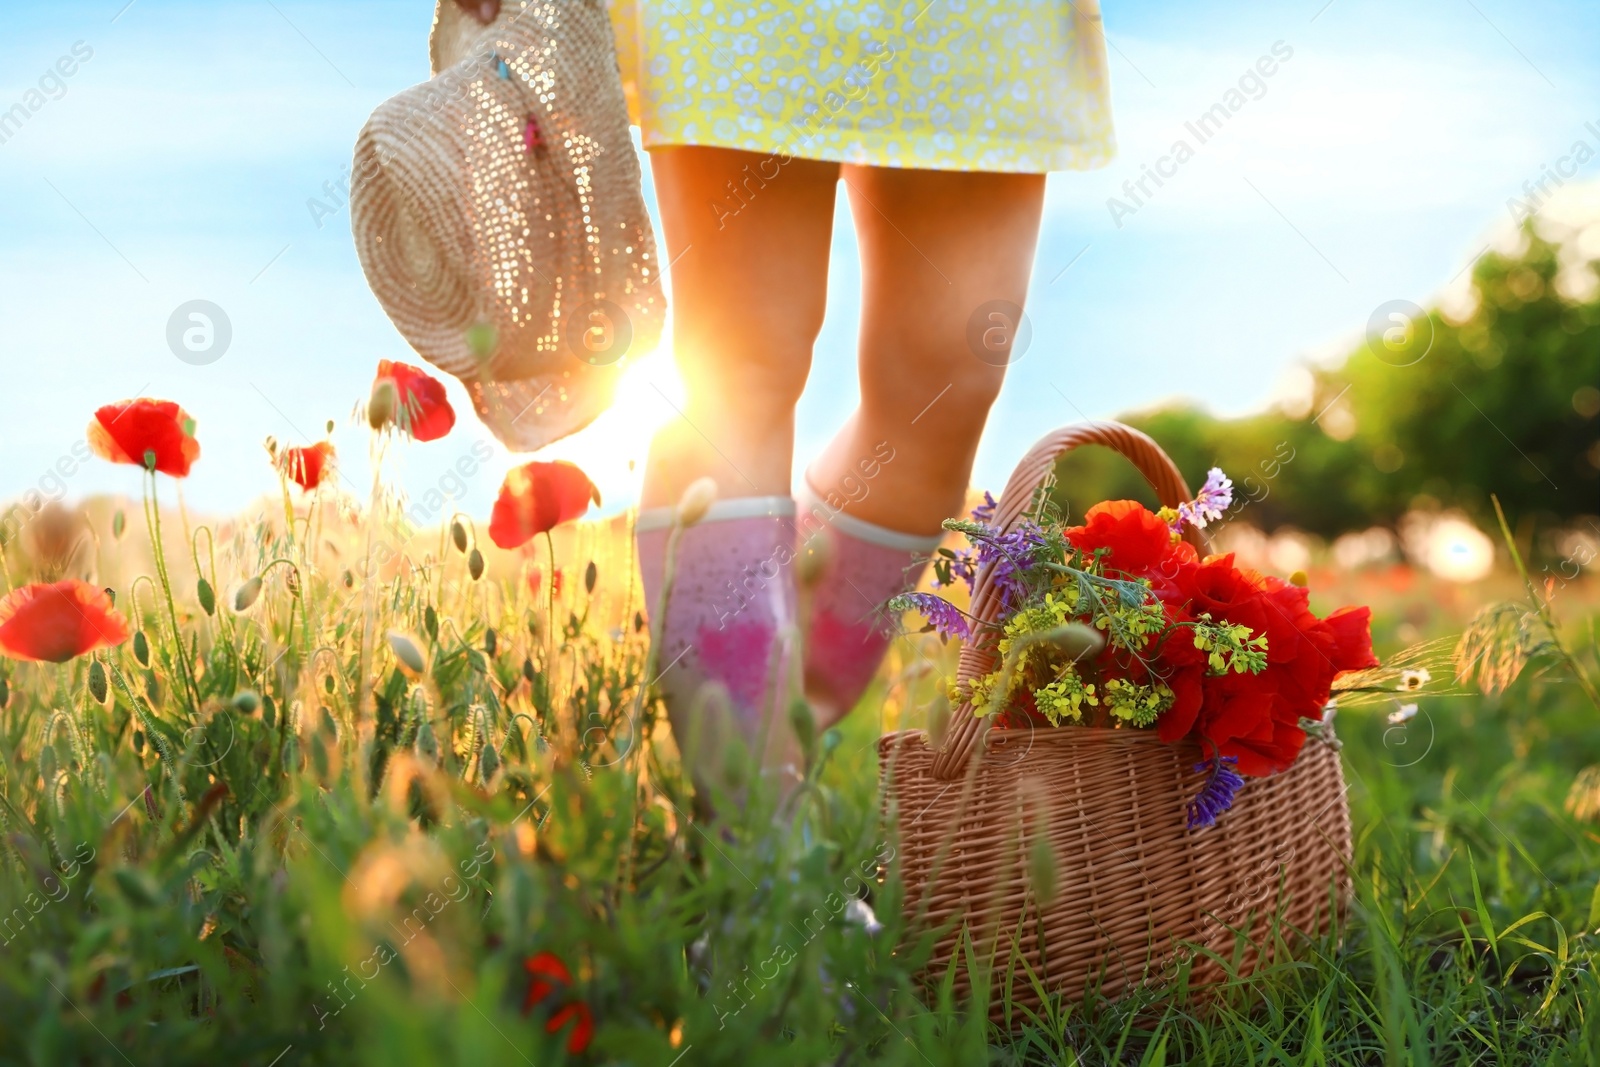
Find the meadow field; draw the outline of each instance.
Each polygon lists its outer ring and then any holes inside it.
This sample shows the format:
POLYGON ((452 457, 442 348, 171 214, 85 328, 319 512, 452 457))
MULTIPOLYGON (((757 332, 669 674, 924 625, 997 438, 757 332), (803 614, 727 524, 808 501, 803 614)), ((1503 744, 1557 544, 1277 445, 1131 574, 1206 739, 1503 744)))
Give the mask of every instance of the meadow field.
POLYGON ((412 529, 397 502, 284 495, 220 523, 184 514, 163 482, 160 511, 133 500, 95 499, 81 514, 48 512, 6 546, 6 587, 71 570, 110 588, 134 639, 63 665, 5 662, 0 703, 4 852, 0 898, 0 1064, 600 1063, 1207 1064, 1593 1063, 1600 1051, 1595 944, 1600 932, 1600 777, 1600 735, 1590 701, 1600 589, 1592 576, 1555 570, 1524 584, 1507 558, 1486 580, 1457 585, 1395 560, 1342 569, 1319 547, 1307 572, 1315 609, 1371 603, 1378 654, 1432 665, 1423 691, 1343 708, 1336 719, 1355 823, 1354 899, 1340 928, 1202 1002, 1180 996, 1185 973, 1121 999, 1030 1012, 1010 1006, 1005 959, 967 958, 984 1003, 956 1003, 948 974, 923 975, 929 935, 907 926, 892 861, 894 822, 882 819, 875 741, 883 730, 922 725, 954 664, 954 650, 926 632, 899 638, 880 682, 841 727, 811 739, 806 785, 783 810, 731 760, 738 796, 695 800, 648 680, 654 672, 625 517, 562 527, 518 553, 496 550, 467 515, 412 529), (1452 651, 1480 607, 1506 601, 1512 634, 1469 680, 1453 679, 1452 651), (1585 676, 1555 653, 1542 610, 1585 676))

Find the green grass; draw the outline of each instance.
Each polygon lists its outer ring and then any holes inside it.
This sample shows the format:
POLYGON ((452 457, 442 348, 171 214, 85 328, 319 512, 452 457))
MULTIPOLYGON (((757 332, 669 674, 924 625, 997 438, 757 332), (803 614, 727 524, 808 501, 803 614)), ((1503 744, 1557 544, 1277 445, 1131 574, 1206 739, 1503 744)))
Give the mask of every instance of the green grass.
MULTIPOLYGON (((952 1004, 945 984, 918 979, 927 940, 902 925, 896 881, 867 881, 882 930, 871 934, 842 910, 882 847, 874 740, 883 726, 918 722, 951 650, 903 643, 879 688, 837 733, 822 738, 798 812, 779 818, 754 783, 714 821, 700 819, 654 701, 635 701, 647 649, 618 531, 564 536, 558 634, 522 578, 528 560, 496 554, 479 582, 443 538, 411 550, 418 565, 362 581, 353 548, 319 545, 320 568, 279 532, 247 522, 194 564, 219 592, 215 615, 197 606, 193 573, 174 562, 179 632, 195 663, 190 691, 164 600, 141 581, 137 607, 152 656, 142 665, 131 642, 106 654, 108 700, 95 700, 88 658, 62 668, 5 664, 0 950, 0 1064, 550 1064, 563 1061, 563 1036, 545 1033, 546 1003, 524 1016, 525 957, 548 950, 567 960, 598 1027, 584 1062, 713 1063, 1580 1064, 1600 1059, 1595 943, 1600 922, 1600 837, 1562 805, 1579 769, 1600 762, 1596 712, 1560 674, 1527 675, 1502 696, 1439 696, 1402 729, 1389 726, 1384 705, 1345 710, 1338 719, 1356 827, 1355 898, 1342 929, 1198 1005, 1165 988, 987 1023, 987 1005, 952 1004), (230 610, 231 588, 275 559, 258 601, 241 615, 230 610), (421 674, 405 673, 383 634, 407 631, 428 660, 421 674), (370 693, 361 699, 362 632, 371 633, 370 693), (589 558, 600 564, 594 592, 581 579, 589 558)), ((134 549, 101 531, 120 607, 131 612, 134 549)), ((1402 611, 1380 603, 1383 649, 1402 611)), ((989 997, 1006 1002, 1003 973, 989 997)))

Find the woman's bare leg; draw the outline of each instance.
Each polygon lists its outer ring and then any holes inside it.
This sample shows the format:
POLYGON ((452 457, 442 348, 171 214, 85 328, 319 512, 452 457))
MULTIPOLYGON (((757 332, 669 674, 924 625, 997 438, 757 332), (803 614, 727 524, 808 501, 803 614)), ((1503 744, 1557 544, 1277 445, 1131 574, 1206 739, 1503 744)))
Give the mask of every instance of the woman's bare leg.
POLYGON ((813 345, 823 321, 838 164, 718 148, 687 146, 654 149, 651 158, 671 276, 674 325, 672 346, 689 396, 685 411, 658 434, 649 454, 642 504, 646 507, 674 504, 685 485, 706 474, 717 480, 721 498, 788 495, 793 457, 793 412, 809 371, 813 345))
POLYGON ((1011 330, 983 312, 995 300, 1020 307, 1025 301, 1042 212, 1045 176, 894 169, 846 165, 843 170, 863 263, 863 304, 860 343, 861 405, 807 472, 813 488, 823 495, 838 491, 846 478, 861 479, 860 466, 886 440, 895 454, 866 484, 866 494, 845 505, 845 513, 889 529, 912 534, 937 533, 942 520, 960 511, 979 439, 1002 380, 1011 330), (969 342, 969 322, 980 317, 988 344, 980 355, 969 342))
POLYGON ((794 407, 803 388, 823 315, 838 166, 706 147, 677 147, 651 153, 671 276, 674 319, 673 348, 687 391, 686 409, 659 432, 651 446, 636 536, 662 687, 675 738, 698 783, 715 789, 732 742, 754 748, 763 768, 787 790, 798 780, 799 745, 788 715, 801 667, 794 575, 794 505, 790 495, 794 407), (718 501, 694 527, 673 533, 672 507, 689 483, 707 475, 718 483, 718 501), (673 583, 666 593, 669 545, 673 583))

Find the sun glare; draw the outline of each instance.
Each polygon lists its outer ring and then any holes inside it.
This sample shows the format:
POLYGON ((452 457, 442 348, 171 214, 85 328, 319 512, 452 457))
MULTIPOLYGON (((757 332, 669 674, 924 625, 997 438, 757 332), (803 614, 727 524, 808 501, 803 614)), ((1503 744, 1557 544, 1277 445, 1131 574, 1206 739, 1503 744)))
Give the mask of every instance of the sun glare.
MULTIPOLYGON (((601 514, 613 514, 638 502, 647 451, 654 433, 677 414, 684 404, 684 389, 669 348, 665 343, 627 368, 619 381, 614 404, 585 429, 540 451, 533 457, 543 460, 567 460, 580 465, 599 489, 605 502, 601 514)), ((512 457, 507 452, 506 461, 524 462, 528 457, 512 457)))

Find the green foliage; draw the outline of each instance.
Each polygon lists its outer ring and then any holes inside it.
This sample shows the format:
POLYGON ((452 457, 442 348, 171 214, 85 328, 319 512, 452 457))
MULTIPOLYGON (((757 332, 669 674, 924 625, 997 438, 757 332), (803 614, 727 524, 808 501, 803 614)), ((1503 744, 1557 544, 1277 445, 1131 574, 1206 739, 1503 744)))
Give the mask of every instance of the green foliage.
MULTIPOLYGON (((645 638, 630 626, 610 637, 557 601, 565 638, 549 649, 542 609, 508 582, 439 580, 467 566, 461 559, 375 584, 374 630, 419 629, 426 604, 441 618, 422 678, 409 678, 375 640, 375 690, 357 700, 364 587, 310 577, 297 595, 278 571, 261 592, 258 629, 184 610, 179 622, 193 645, 202 712, 191 721, 161 631, 148 670, 124 647, 106 655, 114 698, 104 706, 86 689, 90 665, 7 667, 8 701, 1 713, 5 848, 0 881, 0 1064, 127 1063, 437 1064, 569 1061, 543 1007, 523 1015, 527 956, 548 950, 566 961, 598 1028, 587 1062, 692 1062, 969 1064, 1502 1062, 1579 1064, 1600 1043, 1594 958, 1600 841, 1560 809, 1561 792, 1578 767, 1600 761, 1600 737, 1572 689, 1524 676, 1496 697, 1461 699, 1397 728, 1357 707, 1340 716, 1357 831, 1356 903, 1346 926, 1251 978, 1234 980, 1206 1007, 1175 996, 1187 974, 1119 1000, 1024 1012, 1011 999, 1030 975, 974 952, 980 1002, 957 1004, 944 974, 918 982, 927 942, 909 931, 898 881, 876 877, 894 842, 878 821, 873 715, 860 712, 821 738, 795 814, 777 818, 765 794, 710 798, 722 817, 705 822, 647 701, 635 704, 645 638), (851 919, 849 898, 867 897, 882 929, 851 919), (481 652, 488 623, 504 636, 497 658, 481 652), (314 618, 313 652, 289 626, 314 618)), ((1027 875, 1041 897, 1053 893, 1073 856, 1032 852, 1027 875)))
MULTIPOLYGON (((1327 537, 1373 525, 1392 525, 1413 506, 1461 507, 1484 529, 1493 527, 1492 493, 1514 517, 1559 522, 1595 513, 1600 480, 1600 297, 1574 303, 1557 294, 1555 281, 1563 251, 1529 227, 1521 254, 1486 253, 1472 269, 1475 310, 1458 324, 1431 308, 1397 352, 1368 339, 1334 368, 1313 370, 1315 385, 1307 410, 1295 417, 1280 411, 1224 420, 1187 406, 1124 415, 1122 419, 1158 440, 1194 487, 1211 466, 1221 466, 1235 481, 1236 505, 1229 515, 1268 530, 1287 524, 1327 537)), ((1084 449, 1065 457, 1058 468, 1057 502, 1074 517, 1099 500, 1129 498, 1157 504, 1132 465, 1103 449, 1084 449)))

